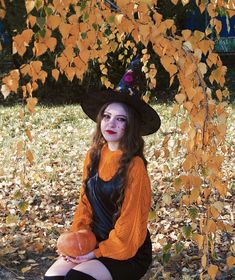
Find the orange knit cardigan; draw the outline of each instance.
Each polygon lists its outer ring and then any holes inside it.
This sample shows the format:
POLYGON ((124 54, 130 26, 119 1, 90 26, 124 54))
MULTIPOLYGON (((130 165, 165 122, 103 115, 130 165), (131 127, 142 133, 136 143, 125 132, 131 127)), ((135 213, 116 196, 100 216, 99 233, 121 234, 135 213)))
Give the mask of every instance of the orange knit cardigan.
MULTIPOLYGON (((151 192, 150 181, 145 167, 143 161, 140 157, 135 157, 131 162, 128 172, 128 180, 124 199, 121 210, 121 213, 109 235, 108 239, 99 243, 98 247, 93 251, 96 257, 98 258, 102 256, 120 260, 125 260, 134 256, 146 238, 148 217, 151 201, 151 192)), ((119 160, 122 154, 121 150, 113 151, 109 150, 108 146, 104 145, 102 149, 98 170, 99 175, 104 181, 108 181, 114 176, 118 169, 119 164, 119 160)), ((74 216, 73 222, 71 227, 71 231, 76 231, 83 228, 90 228, 92 220, 92 209, 82 187, 81 192, 80 201, 74 216)), ((88 152, 84 163, 83 180, 86 178, 87 174, 86 168, 89 163, 89 154, 88 152)))

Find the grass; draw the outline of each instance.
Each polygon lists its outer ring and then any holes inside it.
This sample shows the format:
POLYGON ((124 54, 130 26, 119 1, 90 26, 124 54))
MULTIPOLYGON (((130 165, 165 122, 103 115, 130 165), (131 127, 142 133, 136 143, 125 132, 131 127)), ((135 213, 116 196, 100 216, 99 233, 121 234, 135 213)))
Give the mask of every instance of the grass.
MULTIPOLYGON (((84 156, 89 147, 92 133, 95 126, 93 122, 86 117, 78 104, 54 107, 37 106, 34 116, 26 116, 23 124, 19 117, 20 106, 6 107, 0 107, 0 193, 1 203, 0 225, 2 229, 1 240, 1 249, 0 256, 6 256, 15 263, 15 273, 21 275, 22 265, 26 265, 30 252, 35 252, 45 258, 45 252, 49 250, 53 255, 56 241, 60 232, 69 227, 77 202, 81 180, 83 161, 84 156), (26 139, 28 147, 32 150, 34 157, 34 163, 31 167, 24 157, 16 154, 17 142, 26 139), (30 129, 33 137, 32 144, 23 133, 26 128, 30 129), (16 220, 16 224, 10 223, 16 220)), ((184 217, 180 216, 179 202, 181 194, 175 193, 172 184, 173 178, 178 174, 183 155, 176 156, 172 154, 166 159, 163 152, 162 143, 166 133, 175 129, 177 123, 183 117, 180 113, 178 120, 171 115, 172 105, 161 104, 155 106, 162 120, 161 130, 157 133, 145 137, 146 147, 145 146, 146 156, 149 163, 148 168, 153 190, 153 208, 155 215, 151 217, 150 226, 153 239, 153 247, 157 260, 161 262, 161 254, 163 246, 169 242, 175 243, 181 227, 184 223, 184 217), (155 153, 157 149, 161 152, 160 157, 156 160, 155 153)), ((235 119, 231 105, 228 109, 229 115, 227 139, 226 145, 231 148, 234 144, 235 134, 234 123, 235 119)), ((233 184, 233 162, 234 154, 226 154, 224 165, 224 172, 228 179, 230 188, 233 184)), ((191 266, 186 261, 180 260, 182 266, 187 268, 192 278, 196 268, 191 266)), ((177 134, 173 134, 169 143, 170 148, 178 139, 177 134)), ((163 267, 155 264, 152 269, 152 275, 163 267)), ((40 273, 45 272, 45 264, 39 261, 40 273)), ((229 196, 225 205, 227 209, 231 209, 231 201, 229 196)), ((232 219, 226 211, 225 218, 229 223, 232 219)), ((187 240, 184 248, 190 247, 187 240)), ((164 279, 163 274, 157 279, 164 279)), ((37 269, 32 266, 31 271, 37 269)))

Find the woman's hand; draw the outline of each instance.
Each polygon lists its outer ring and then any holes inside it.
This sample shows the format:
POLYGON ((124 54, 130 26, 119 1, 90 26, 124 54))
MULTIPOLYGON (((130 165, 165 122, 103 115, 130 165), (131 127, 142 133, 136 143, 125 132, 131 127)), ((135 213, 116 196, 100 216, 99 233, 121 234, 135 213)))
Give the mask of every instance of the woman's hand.
POLYGON ((93 252, 89 252, 88 254, 80 256, 77 256, 76 258, 68 256, 64 256, 64 258, 66 261, 70 261, 77 264, 90 260, 95 258, 95 256, 93 252))

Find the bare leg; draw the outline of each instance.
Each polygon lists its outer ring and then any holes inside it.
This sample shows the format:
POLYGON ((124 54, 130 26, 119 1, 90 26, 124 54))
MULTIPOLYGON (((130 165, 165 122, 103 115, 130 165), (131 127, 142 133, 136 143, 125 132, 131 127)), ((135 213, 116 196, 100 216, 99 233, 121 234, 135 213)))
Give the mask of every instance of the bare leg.
POLYGON ((47 271, 45 275, 46 276, 65 276, 68 272, 70 270, 76 266, 78 265, 76 264, 71 262, 67 262, 63 257, 59 257, 52 265, 47 271))
POLYGON ((112 277, 109 271, 99 260, 93 259, 79 264, 74 267, 73 266, 73 270, 77 270, 87 274, 98 280, 112 280, 112 277))

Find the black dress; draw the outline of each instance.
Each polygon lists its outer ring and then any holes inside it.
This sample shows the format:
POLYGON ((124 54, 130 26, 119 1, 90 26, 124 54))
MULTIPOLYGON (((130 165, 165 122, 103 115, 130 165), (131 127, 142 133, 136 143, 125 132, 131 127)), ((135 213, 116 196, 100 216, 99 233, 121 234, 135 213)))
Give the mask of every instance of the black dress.
MULTIPOLYGON (((110 231, 114 228, 113 215, 116 211, 116 202, 118 195, 119 179, 117 175, 108 181, 104 181, 99 177, 98 172, 94 172, 92 177, 88 180, 87 185, 85 189, 86 195, 90 203, 93 210, 92 229, 95 234, 98 241, 102 241, 107 239, 110 231)), ((125 260, 116 260, 111 258, 103 257, 99 257, 98 260, 103 263, 110 272, 112 276, 113 280, 136 280, 141 278, 146 272, 148 268, 152 261, 152 246, 149 231, 148 231, 144 242, 137 252, 132 258, 125 260)))

